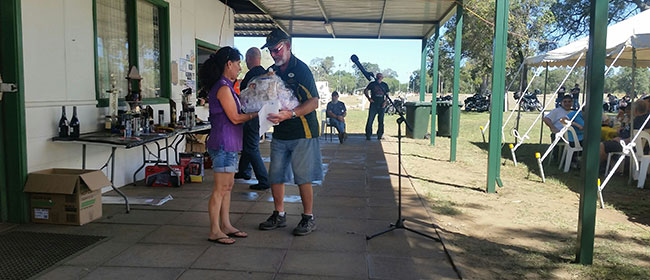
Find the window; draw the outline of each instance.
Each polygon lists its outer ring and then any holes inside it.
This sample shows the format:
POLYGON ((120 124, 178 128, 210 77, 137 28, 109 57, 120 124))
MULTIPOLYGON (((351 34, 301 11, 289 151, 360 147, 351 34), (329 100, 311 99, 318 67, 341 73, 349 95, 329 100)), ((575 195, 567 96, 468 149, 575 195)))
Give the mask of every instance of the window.
POLYGON ((169 11, 168 4, 161 0, 94 0, 96 72, 96 94, 100 106, 107 106, 108 92, 114 84, 119 93, 120 98, 124 98, 128 93, 128 84, 125 78, 131 66, 136 66, 143 78, 140 87, 144 103, 165 103, 170 96, 169 37, 169 11))
POLYGON ((198 74, 204 62, 209 58, 211 54, 215 53, 220 47, 199 39, 195 39, 196 53, 196 59, 197 87, 197 91, 201 89, 203 86, 199 78, 198 74))

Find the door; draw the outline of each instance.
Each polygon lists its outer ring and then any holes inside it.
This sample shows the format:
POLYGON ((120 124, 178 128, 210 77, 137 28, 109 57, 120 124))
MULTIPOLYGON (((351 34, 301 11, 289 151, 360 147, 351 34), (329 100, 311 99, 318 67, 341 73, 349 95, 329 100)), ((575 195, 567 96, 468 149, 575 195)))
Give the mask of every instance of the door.
POLYGON ((0 84, 0 94, 2 94, 0 102, 0 222, 22 223, 27 222, 29 217, 27 196, 22 192, 27 174, 26 149, 25 116, 23 82, 21 16, 20 0, 1 0, 0 5, 0 76, 2 80, 0 84))

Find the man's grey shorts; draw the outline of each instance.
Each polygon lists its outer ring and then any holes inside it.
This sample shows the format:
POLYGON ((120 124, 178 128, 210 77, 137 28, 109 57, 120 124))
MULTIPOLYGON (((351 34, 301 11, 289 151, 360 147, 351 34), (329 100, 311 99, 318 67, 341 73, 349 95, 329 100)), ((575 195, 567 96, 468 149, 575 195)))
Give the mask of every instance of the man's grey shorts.
POLYGON ((319 139, 317 138, 287 140, 273 139, 271 143, 271 161, 269 171, 270 184, 279 184, 291 181, 291 170, 293 170, 294 183, 298 185, 318 181, 323 179, 322 163, 319 139))

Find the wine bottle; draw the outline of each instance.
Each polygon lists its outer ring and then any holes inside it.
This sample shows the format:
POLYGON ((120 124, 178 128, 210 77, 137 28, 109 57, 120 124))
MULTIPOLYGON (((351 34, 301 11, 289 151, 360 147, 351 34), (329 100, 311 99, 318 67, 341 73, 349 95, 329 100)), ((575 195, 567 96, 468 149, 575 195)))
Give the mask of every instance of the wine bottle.
POLYGON ((79 120, 77 116, 77 107, 75 106, 73 106, 73 114, 72 119, 71 119, 69 124, 70 128, 70 137, 73 138, 79 138, 80 134, 80 124, 79 120))
POLYGON ((65 138, 69 137, 69 128, 68 119, 67 121, 65 106, 62 106, 62 115, 59 121, 58 126, 58 136, 61 138, 65 138))

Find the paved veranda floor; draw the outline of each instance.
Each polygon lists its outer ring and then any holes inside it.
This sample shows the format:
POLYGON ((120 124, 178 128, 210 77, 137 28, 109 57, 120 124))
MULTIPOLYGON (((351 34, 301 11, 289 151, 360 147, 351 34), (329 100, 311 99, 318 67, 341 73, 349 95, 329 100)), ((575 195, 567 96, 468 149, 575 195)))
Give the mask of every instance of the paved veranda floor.
MULTIPOLYGON (((131 213, 126 214, 122 205, 104 205, 103 218, 81 227, 31 224, 16 226, 12 230, 42 231, 61 233, 103 235, 109 238, 68 258, 41 274, 38 279, 316 279, 340 278, 383 279, 458 279, 442 244, 403 230, 397 230, 367 241, 365 236, 387 228, 397 218, 397 163, 395 137, 381 143, 375 140, 366 142, 362 135, 352 135, 344 145, 321 139, 324 166, 327 171, 322 185, 314 186, 315 200, 314 212, 319 229, 306 237, 295 237, 290 232, 299 221, 302 208, 296 186, 286 186, 288 227, 271 231, 259 231, 256 226, 266 219, 273 209, 270 191, 251 192, 246 183, 238 180, 233 190, 231 219, 238 228, 249 233, 249 238, 237 239, 236 245, 226 246, 206 242, 209 230, 207 207, 212 181, 211 175, 202 184, 186 184, 179 188, 155 188, 140 186, 121 188, 127 195, 160 197, 171 193, 174 199, 159 207, 133 205, 131 213)), ((408 218, 407 226, 437 237, 430 217, 407 178, 403 181, 403 215, 408 218)), ((263 155, 268 155, 268 142, 262 146, 263 155)))

